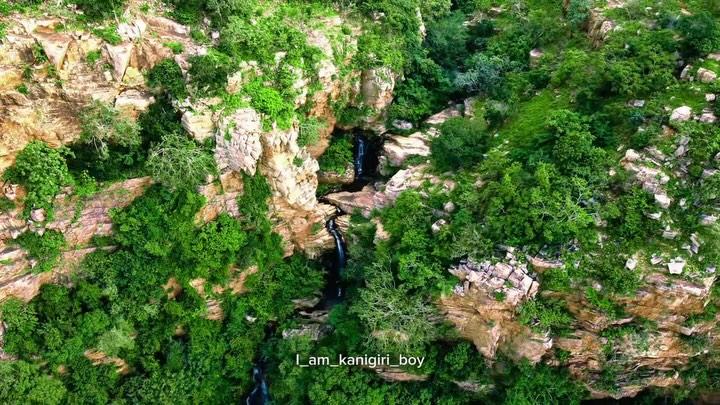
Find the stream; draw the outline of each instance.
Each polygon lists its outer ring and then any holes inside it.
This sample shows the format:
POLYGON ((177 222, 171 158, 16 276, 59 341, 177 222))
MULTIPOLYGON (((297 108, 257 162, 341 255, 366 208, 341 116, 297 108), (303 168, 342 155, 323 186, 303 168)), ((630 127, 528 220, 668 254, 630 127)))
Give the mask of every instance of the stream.
MULTIPOLYGON (((336 224, 336 218, 340 211, 339 209, 336 214, 325 222, 326 231, 334 238, 335 250, 334 257, 324 260, 327 271, 326 282, 322 298, 314 310, 329 310, 344 299, 345 292, 342 282, 342 277, 347 261, 346 246, 342 235, 336 224)), ((347 186, 347 191, 359 191, 372 180, 375 174, 378 162, 376 153, 367 153, 379 150, 377 145, 371 143, 359 130, 355 134, 354 161, 355 177, 353 183, 347 186)), ((269 385, 265 377, 264 362, 262 359, 256 362, 252 370, 252 375, 255 386, 246 399, 246 405, 265 405, 271 403, 269 385)))

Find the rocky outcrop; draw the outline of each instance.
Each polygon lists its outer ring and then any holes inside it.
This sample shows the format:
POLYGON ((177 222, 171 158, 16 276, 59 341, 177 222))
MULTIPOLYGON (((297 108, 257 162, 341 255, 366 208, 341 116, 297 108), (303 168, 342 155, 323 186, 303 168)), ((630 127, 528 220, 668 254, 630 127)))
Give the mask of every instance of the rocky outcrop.
POLYGON ((515 309, 523 302, 534 297, 538 291, 539 285, 527 268, 526 264, 519 263, 513 257, 510 261, 492 263, 488 261, 477 263, 472 261, 464 262, 449 270, 459 281, 452 295, 440 297, 439 306, 449 321, 454 324, 459 333, 473 342, 479 351, 488 359, 494 359, 498 351, 515 359, 526 358, 536 364, 552 345, 552 340, 545 335, 536 333, 515 320, 515 309))
POLYGON ((410 156, 421 156, 426 157, 430 155, 430 135, 426 132, 417 132, 408 136, 394 135, 387 136, 383 146, 383 154, 386 158, 388 163, 395 167, 401 167, 410 156))
POLYGON ((628 318, 615 320, 592 308, 584 299, 582 293, 572 292, 564 293, 545 291, 542 296, 563 301, 575 319, 571 333, 556 337, 538 333, 519 322, 517 313, 518 305, 536 295, 539 285, 527 268, 510 254, 510 261, 463 262, 449 270, 460 280, 452 295, 441 297, 438 303, 449 321, 453 323, 461 335, 472 341, 483 355, 491 362, 499 352, 514 359, 526 358, 532 362, 545 362, 558 365, 555 348, 568 353, 564 364, 573 376, 586 384, 594 398, 633 396, 648 387, 668 387, 685 383, 678 373, 688 366, 688 360, 703 353, 687 343, 686 337, 696 337, 708 340, 710 347, 720 345, 720 337, 715 331, 720 321, 720 317, 692 324, 686 323, 692 316, 702 312, 710 297, 714 276, 707 277, 698 282, 674 279, 660 273, 651 273, 646 278, 646 284, 634 296, 618 297, 616 302, 626 310, 628 318), (631 323, 634 319, 655 322, 658 328, 646 332, 625 334, 618 340, 611 341, 601 333, 611 327, 631 323), (599 384, 603 371, 611 366, 616 374, 614 391, 603 387, 599 384))
POLYGON ((403 191, 410 189, 418 189, 426 182, 439 187, 446 192, 452 191, 455 186, 454 181, 442 179, 428 172, 428 165, 423 164, 398 171, 386 184, 379 183, 367 186, 358 192, 341 192, 328 194, 324 198, 329 202, 348 214, 357 210, 364 216, 369 217, 373 209, 383 208, 394 202, 403 191))
POLYGON ((60 18, 32 19, 25 16, 14 16, 2 20, 7 26, 5 37, 0 45, 0 134, 0 172, 12 164, 15 156, 31 140, 42 140, 53 146, 72 143, 79 134, 78 112, 92 100, 99 100, 116 106, 134 117, 152 102, 141 73, 165 58, 175 58, 181 62, 202 50, 190 40, 188 28, 163 18, 129 15, 129 23, 120 24, 118 30, 124 41, 117 45, 107 44, 91 33, 79 31, 56 31, 56 27, 64 21, 60 18), (183 44, 183 54, 175 56, 164 44, 170 41, 183 44), (36 60, 32 50, 39 46, 49 61, 36 60), (91 53, 99 54, 100 60, 94 63, 87 62, 91 53), (28 91, 21 92, 17 90, 22 83, 28 91))

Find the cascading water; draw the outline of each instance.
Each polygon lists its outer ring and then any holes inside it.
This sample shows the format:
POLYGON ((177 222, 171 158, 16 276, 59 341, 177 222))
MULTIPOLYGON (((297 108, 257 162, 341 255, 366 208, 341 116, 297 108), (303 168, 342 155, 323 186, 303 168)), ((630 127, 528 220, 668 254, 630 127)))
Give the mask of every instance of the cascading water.
POLYGON ((270 403, 269 388, 262 369, 261 365, 257 364, 253 368, 253 379, 255 386, 249 395, 246 400, 246 405, 264 405, 270 403))
POLYGON ((365 164, 368 146, 367 139, 363 134, 358 132, 354 135, 355 143, 355 153, 354 160, 355 178, 355 182, 362 178, 365 174, 365 164))
POLYGON ((346 262, 346 255, 344 242, 335 222, 335 218, 333 217, 326 222, 326 229, 333 237, 335 242, 336 258, 334 265, 333 273, 330 278, 331 282, 329 287, 333 289, 333 296, 329 297, 332 300, 337 300, 343 297, 343 290, 340 284, 342 275, 346 262))

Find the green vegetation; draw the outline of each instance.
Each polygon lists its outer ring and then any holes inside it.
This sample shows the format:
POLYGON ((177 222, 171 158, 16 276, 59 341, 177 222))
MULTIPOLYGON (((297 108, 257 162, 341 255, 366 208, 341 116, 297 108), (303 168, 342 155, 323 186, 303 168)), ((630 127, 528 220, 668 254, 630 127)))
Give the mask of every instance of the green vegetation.
POLYGON ((353 159, 353 145, 351 137, 347 135, 341 135, 332 137, 330 144, 318 161, 321 171, 335 173, 342 175, 346 172, 347 168, 352 165, 353 159))
POLYGON ((171 189, 192 188, 204 182, 207 176, 215 173, 215 163, 212 156, 206 151, 184 135, 170 134, 163 138, 161 142, 150 150, 146 165, 153 178, 171 189))
POLYGON ((188 95, 184 79, 180 68, 174 60, 170 59, 165 59, 148 71, 147 76, 147 83, 149 87, 166 91, 174 98, 180 100, 184 99, 188 95))
POLYGON ((3 179, 23 185, 26 189, 24 216, 29 217, 31 211, 35 209, 44 209, 49 220, 53 215, 52 205, 56 195, 60 192, 61 188, 72 183, 72 178, 67 166, 66 157, 73 155, 68 149, 62 147, 58 148, 52 148, 40 141, 32 141, 18 154, 14 166, 5 171, 3 179))
POLYGON ((86 58, 87 63, 91 65, 94 65, 97 61, 101 59, 102 55, 100 50, 95 50, 87 53, 86 58))
MULTIPOLYGON (((383 404, 579 404, 594 389, 618 394, 623 386, 644 386, 648 377, 681 375, 687 386, 661 392, 679 401, 718 387, 718 354, 709 337, 720 307, 720 289, 715 282, 705 305, 690 304, 683 314, 656 314, 650 305, 633 305, 681 280, 701 287, 720 258, 720 228, 708 219, 720 202, 720 129, 716 123, 668 121, 671 109, 688 104, 695 113, 720 109, 705 98, 720 91, 718 84, 679 79, 686 64, 718 71, 720 65, 706 55, 720 48, 719 7, 711 1, 633 1, 609 10, 602 1, 480 0, 359 0, 353 1, 165 0, 161 10, 189 27, 190 37, 207 46, 207 53, 189 55, 187 71, 170 58, 143 72, 156 100, 135 122, 110 106, 95 101, 79 112, 81 135, 68 149, 29 142, 2 179, 25 186, 24 217, 41 207, 51 220, 54 199, 66 185, 73 188, 77 221, 85 201, 112 181, 150 175, 155 183, 128 206, 111 211, 112 234, 90 240, 95 250, 58 284, 48 284, 27 304, 12 298, 0 303, 4 351, 16 360, 0 362, 0 403, 241 403, 253 387, 252 366, 262 363, 274 403, 383 404), (405 168, 429 161, 425 178, 397 196, 385 175, 372 184, 394 198, 364 217, 354 212, 344 236, 349 260, 340 275, 344 295, 316 325, 299 305, 320 297, 331 275, 330 256, 313 261, 301 255, 298 241, 286 241, 272 229, 303 233, 268 204, 284 205, 262 166, 255 175, 242 174, 242 191, 236 196, 217 178, 212 139, 200 145, 183 130, 179 105, 205 98, 217 100, 212 112, 221 117, 246 106, 261 114, 264 130, 297 128, 299 147, 316 146, 328 123, 312 115, 324 115, 326 105, 313 106, 324 51, 312 44, 331 47, 337 70, 330 79, 343 84, 328 102, 342 128, 359 128, 374 111, 350 90, 364 87, 361 78, 394 79, 393 103, 383 118, 405 120, 431 135, 431 156, 408 158, 405 168), (456 309, 476 310, 479 329, 469 322, 462 335, 512 324, 517 336, 542 335, 554 344, 532 365, 518 356, 513 338, 502 337, 490 362, 479 339, 465 340, 444 316, 448 298, 456 309), (363 367, 296 367, 296 357, 375 354, 423 356, 424 366, 400 368, 418 381, 389 382, 363 367), (526 267, 540 289, 533 298, 517 297, 513 279, 486 287, 462 283, 448 270, 462 261, 526 267), (678 329, 666 315, 694 331, 672 347, 689 354, 687 364, 673 362, 673 371, 636 367, 635 360, 678 329), (594 341, 599 368, 565 370, 582 364, 572 342, 594 341), (431 129, 422 120, 465 101, 467 111, 431 129), (600 12, 619 26, 603 35, 585 32, 600 12), (669 274, 666 264, 678 256, 686 262, 682 274, 669 274), (208 201, 199 192, 212 180, 221 194, 208 201), (485 318, 484 305, 503 312, 502 324, 485 318), (538 257, 563 263, 546 269, 527 262, 538 257), (636 180, 639 165, 647 165, 646 185, 636 180), (630 147, 643 157, 622 159, 630 147), (669 208, 659 206, 663 191, 671 201, 669 208)), ((16 239, 40 273, 56 269, 67 246, 62 233, 50 229, 26 231, 16 239)), ((123 22, 124 1, 94 2, 72 0, 103 41, 119 44, 116 24, 123 22)), ((344 174, 354 161, 352 135, 333 136, 319 163, 321 171, 344 174)), ((33 78, 61 79, 37 44, 28 56, 19 93, 37 96, 33 78)), ((0 14, 42 8, 35 0, 0 4, 0 14)), ((311 235, 320 239, 323 225, 316 216, 305 216, 311 235)), ((165 42, 174 55, 186 52, 181 42, 165 42)), ((102 59, 99 51, 87 53, 86 62, 94 66, 102 59)), ((16 202, 0 198, 0 212, 15 209, 16 202)), ((293 165, 303 166, 303 154, 292 153, 293 165)))
POLYGON ((93 33, 106 42, 112 45, 118 45, 122 42, 122 38, 120 36, 117 32, 117 27, 113 25, 109 26, 95 29, 93 33))
POLYGON ((116 18, 122 14, 126 1, 124 0, 116 0, 102 1, 100 2, 92 0, 69 0, 66 2, 74 4, 78 7, 89 20, 98 20, 108 18, 116 18))
POLYGON ((61 249, 65 247, 65 239, 62 233, 54 230, 46 230, 42 235, 31 232, 27 232, 21 235, 16 239, 16 243, 28 251, 28 254, 31 259, 37 260, 37 264, 33 267, 33 271, 39 273, 49 271, 56 265, 61 253, 61 249))

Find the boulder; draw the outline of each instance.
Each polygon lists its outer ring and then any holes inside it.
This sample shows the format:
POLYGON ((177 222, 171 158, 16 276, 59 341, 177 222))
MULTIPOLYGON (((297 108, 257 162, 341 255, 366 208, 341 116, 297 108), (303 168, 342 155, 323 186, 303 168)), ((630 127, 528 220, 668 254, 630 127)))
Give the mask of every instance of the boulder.
POLYGON ((637 266, 638 262, 636 258, 632 257, 630 258, 628 258, 625 264, 625 267, 630 270, 634 270, 637 266))
POLYGON ((148 109, 151 104, 155 101, 154 97, 149 93, 133 89, 129 89, 119 94, 115 100, 115 108, 129 117, 135 118, 142 112, 148 109))
POLYGON ((682 260, 684 259, 677 257, 679 258, 672 259, 667 265, 670 274, 682 274, 684 268, 686 264, 685 260, 682 260))
POLYGON ((225 120, 221 125, 215 136, 216 142, 215 157, 220 171, 228 168, 235 171, 244 171, 251 175, 255 174, 258 162, 263 150, 260 138, 262 134, 262 125, 260 116, 253 108, 243 108, 238 110, 225 120))
POLYGON ((433 115, 424 122, 429 125, 439 125, 443 123, 450 118, 462 116, 461 109, 457 106, 453 106, 433 115))
POLYGON ((50 62, 54 65, 57 70, 61 70, 63 65, 68 48, 72 40, 72 38, 67 34, 44 28, 39 28, 33 32, 33 36, 37 42, 41 45, 50 62))
POLYGON ((206 139, 214 135, 215 128, 212 113, 209 109, 202 108, 195 111, 191 111, 189 110, 184 112, 181 119, 181 123, 184 129, 193 136, 193 138, 199 142, 202 142, 206 139))
POLYGON ((709 94, 705 94, 705 98, 706 102, 714 102, 716 99, 716 94, 712 93, 707 93, 709 94))
POLYGON ((529 54, 530 66, 536 66, 539 62, 542 57, 543 57, 544 53, 541 49, 537 48, 531 50, 529 54))
POLYGON ((704 111, 700 116, 698 119, 699 122, 711 124, 716 122, 717 118, 713 111, 704 111))
POLYGON ((122 80, 129 65, 133 49, 133 42, 125 42, 117 45, 106 44, 106 49, 113 67, 113 76, 116 81, 122 81, 122 80))
POLYGON ((393 128, 394 128, 401 131, 408 131, 412 129, 413 128, 413 124, 407 121, 403 120, 399 120, 395 119, 397 120, 393 120, 391 124, 393 128))
POLYGON ((715 224, 718 220, 718 216, 714 215, 702 215, 700 219, 700 221, 701 225, 706 226, 710 226, 715 224))
POLYGON ((383 145, 383 153, 387 158, 389 163, 393 166, 398 167, 402 166, 408 157, 416 155, 423 156, 430 156, 430 143, 426 135, 420 132, 417 132, 409 136, 390 135, 383 145))
POLYGON ((710 83, 716 80, 717 79, 717 75, 715 72, 708 69, 703 68, 699 68, 697 72, 697 77, 700 82, 705 83, 710 83))
POLYGON ((692 109, 688 106, 682 106, 673 110, 670 117, 670 121, 678 121, 682 122, 690 120, 692 116, 692 109))
POLYGON ((656 194, 655 193, 654 198, 657 204, 664 209, 668 209, 673 201, 665 194, 656 194))

